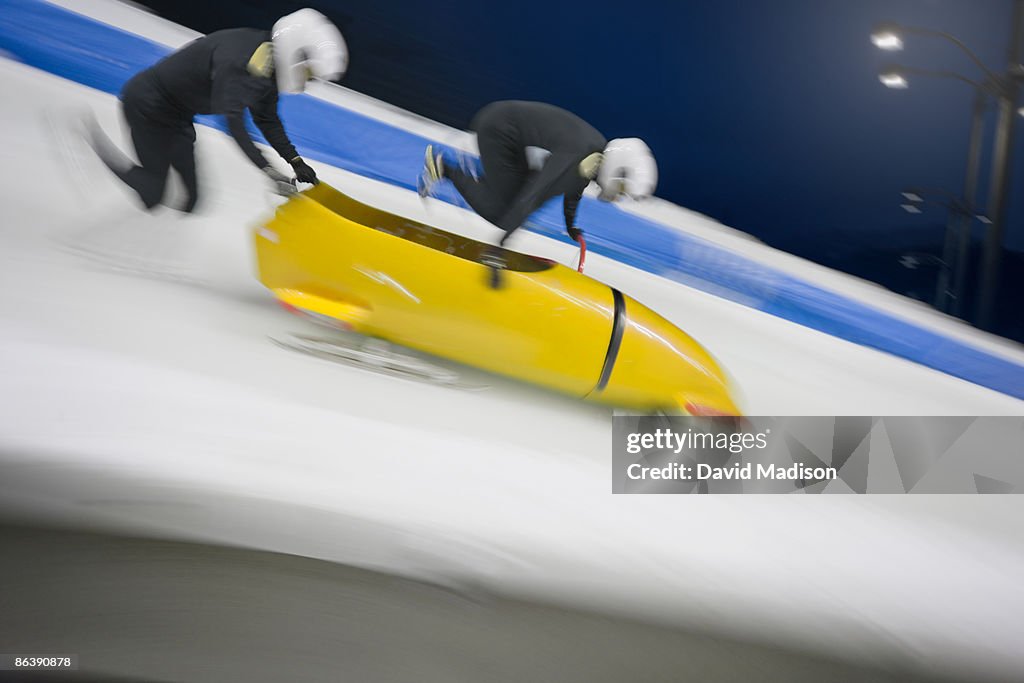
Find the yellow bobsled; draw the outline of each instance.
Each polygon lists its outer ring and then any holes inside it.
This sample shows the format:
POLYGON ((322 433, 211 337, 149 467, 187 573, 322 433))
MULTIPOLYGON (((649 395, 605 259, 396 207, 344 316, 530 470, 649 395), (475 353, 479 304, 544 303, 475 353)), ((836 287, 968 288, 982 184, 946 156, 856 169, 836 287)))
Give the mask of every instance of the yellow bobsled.
POLYGON ((281 204, 272 220, 254 231, 260 281, 286 306, 361 333, 586 399, 636 410, 657 410, 705 415, 739 415, 726 376, 710 354, 693 339, 647 307, 603 283, 551 261, 506 250, 501 289, 490 288, 480 259, 488 245, 364 205, 322 182, 281 204))

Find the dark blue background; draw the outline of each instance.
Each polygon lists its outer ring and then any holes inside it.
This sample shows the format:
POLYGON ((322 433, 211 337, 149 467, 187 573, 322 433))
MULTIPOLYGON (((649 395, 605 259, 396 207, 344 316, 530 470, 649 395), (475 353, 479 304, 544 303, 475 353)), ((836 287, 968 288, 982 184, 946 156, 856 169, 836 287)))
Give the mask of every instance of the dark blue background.
MULTIPOLYGON (((476 109, 495 99, 518 98, 548 101, 578 112, 610 137, 643 136, 657 154, 661 171, 660 195, 794 253, 873 279, 904 293, 930 299, 934 285, 935 269, 906 270, 897 261, 905 251, 939 251, 946 214, 937 206, 916 217, 902 212, 899 191, 909 186, 938 186, 961 192, 971 111, 972 88, 952 80, 915 78, 907 91, 886 90, 876 79, 880 66, 890 62, 955 71, 980 79, 978 69, 952 45, 934 38, 907 36, 904 52, 882 53, 868 40, 873 25, 888 20, 949 31, 965 41, 996 71, 1005 68, 1011 9, 1010 0, 795 0, 610 1, 524 0, 513 3, 460 0, 413 2, 406 0, 305 0, 298 2, 147 0, 147 4, 166 17, 205 32, 236 25, 270 26, 277 17, 307 4, 327 13, 342 27, 351 48, 353 62, 343 84, 447 124, 465 128, 476 109)), ((1017 137, 1008 247, 1024 249, 1022 134, 1017 137)), ((1001 332, 1017 336, 1018 262, 1011 256, 1003 272, 1001 332)), ((981 199, 984 207, 990 161, 986 144, 981 199)))

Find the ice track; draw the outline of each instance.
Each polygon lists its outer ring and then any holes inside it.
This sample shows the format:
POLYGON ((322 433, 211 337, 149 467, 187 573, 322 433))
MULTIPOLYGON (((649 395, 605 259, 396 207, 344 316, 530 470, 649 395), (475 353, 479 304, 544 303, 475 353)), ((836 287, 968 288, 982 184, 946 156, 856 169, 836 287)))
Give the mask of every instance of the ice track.
MULTIPOLYGON (((281 350, 270 338, 325 332, 279 310, 254 279, 248 232, 272 207, 261 176, 220 132, 199 128, 199 169, 204 196, 201 216, 142 215, 96 163, 71 167, 49 119, 89 105, 109 132, 119 128, 115 98, 0 59, 5 102, 0 218, 0 503, 9 513, 157 535, 280 551, 422 578, 447 585, 604 609, 642 619, 803 648, 852 659, 878 651, 922 672, 971 672, 993 678, 1023 676, 1024 522, 1015 497, 611 497, 609 411, 479 373, 467 372, 464 381, 488 386, 485 391, 466 391, 384 376, 281 350), (92 248, 138 267, 119 269, 81 252, 92 248)), ((737 378, 749 414, 983 415, 1023 413, 1024 403, 940 373, 827 336, 589 254, 587 272, 629 293, 677 323, 706 345, 737 378)), ((364 201, 477 237, 493 238, 492 228, 458 208, 438 203, 424 205, 415 194, 320 165, 321 177, 364 201)), ((569 262, 573 248, 525 233, 512 246, 569 262)))

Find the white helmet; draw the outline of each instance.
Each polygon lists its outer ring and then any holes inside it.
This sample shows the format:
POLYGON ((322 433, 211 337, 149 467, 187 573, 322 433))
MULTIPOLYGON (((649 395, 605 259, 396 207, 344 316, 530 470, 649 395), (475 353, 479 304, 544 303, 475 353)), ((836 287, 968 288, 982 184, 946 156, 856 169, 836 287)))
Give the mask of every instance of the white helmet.
POLYGON ((642 199, 652 195, 656 187, 658 174, 656 162, 649 147, 639 138, 612 139, 605 148, 602 161, 598 171, 597 181, 601 188, 599 199, 606 201, 613 201, 623 194, 635 199, 642 199))
POLYGON ((276 22, 272 32, 275 70, 279 91, 287 93, 302 93, 309 78, 332 80, 342 77, 348 67, 348 50, 340 31, 321 13, 313 9, 305 8, 283 17, 276 22))

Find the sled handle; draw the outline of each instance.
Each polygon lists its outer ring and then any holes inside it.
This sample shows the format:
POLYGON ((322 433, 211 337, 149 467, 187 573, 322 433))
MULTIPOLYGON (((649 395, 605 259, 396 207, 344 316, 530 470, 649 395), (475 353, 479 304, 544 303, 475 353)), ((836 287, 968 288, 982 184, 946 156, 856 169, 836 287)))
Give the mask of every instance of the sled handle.
POLYGON ((580 246, 578 267, 577 269, 579 273, 583 273, 584 271, 585 260, 587 251, 586 241, 582 234, 576 239, 580 246))

